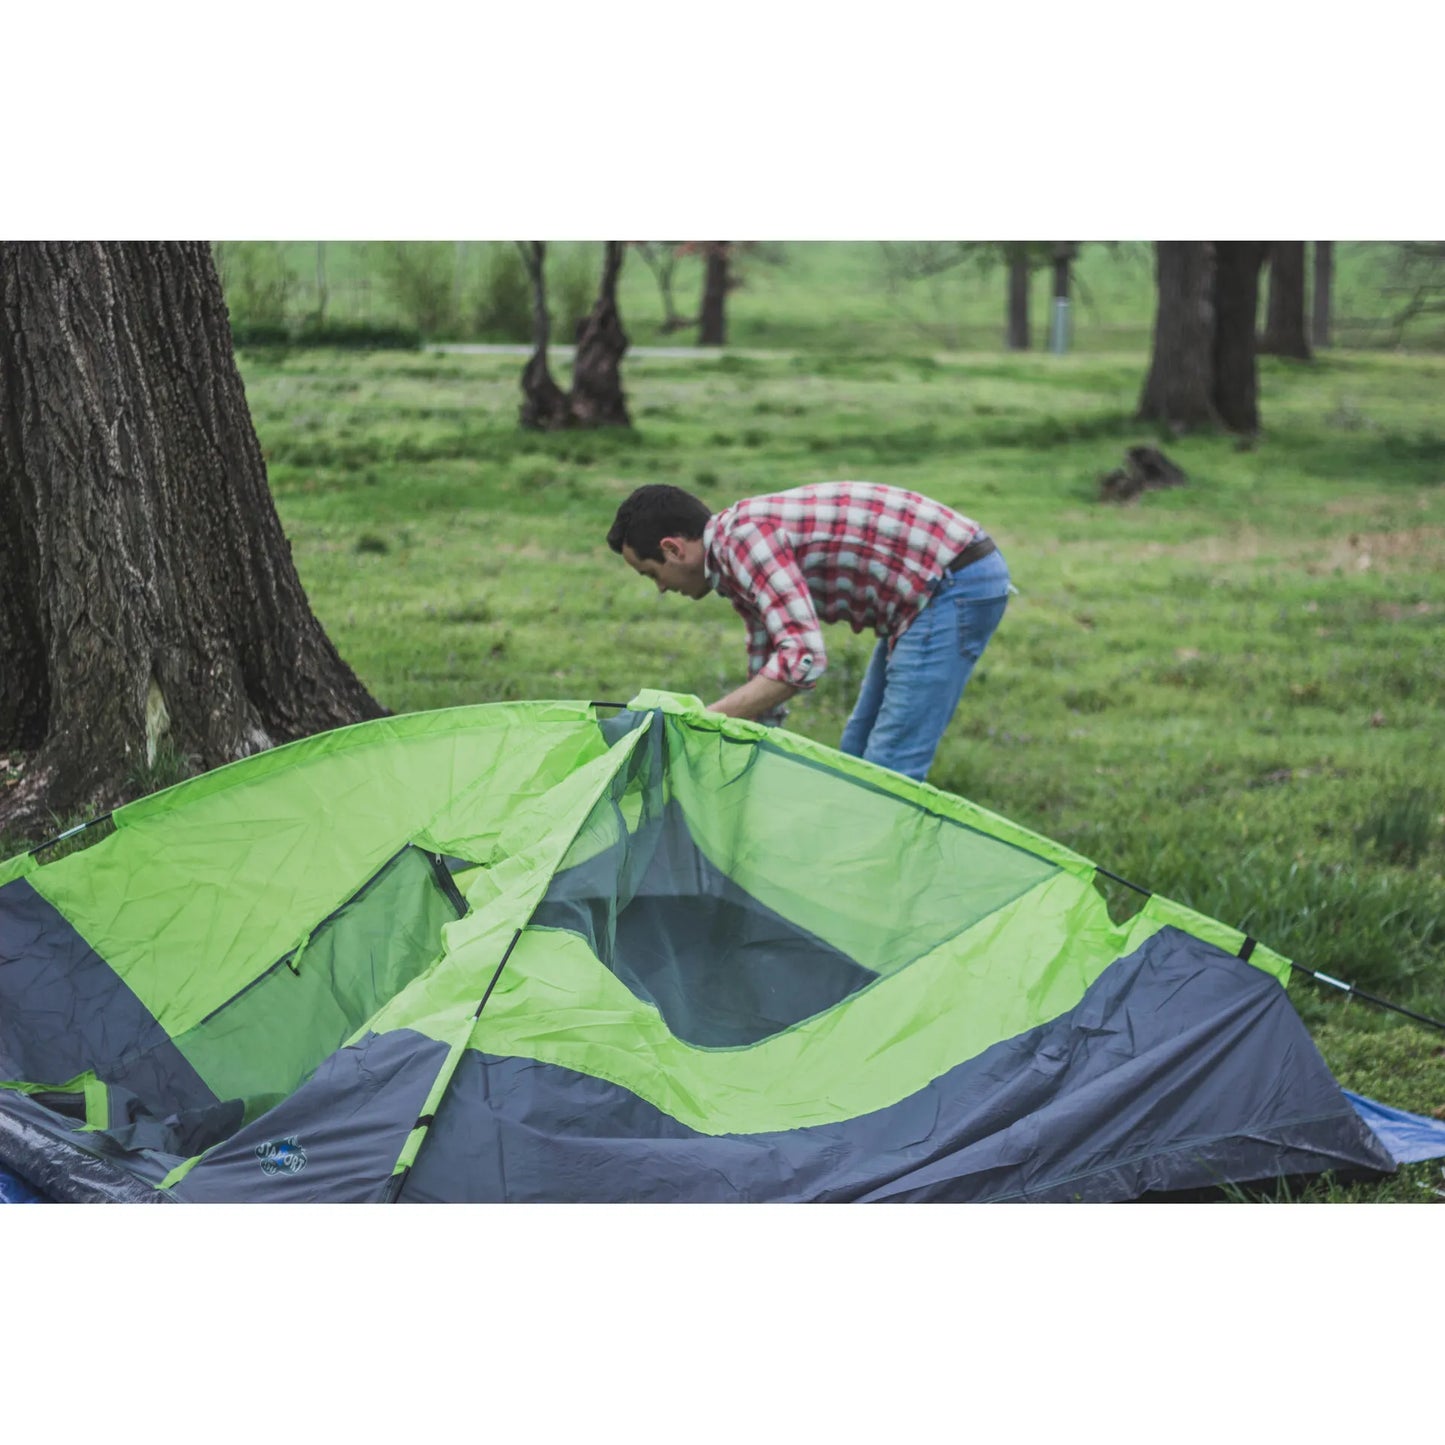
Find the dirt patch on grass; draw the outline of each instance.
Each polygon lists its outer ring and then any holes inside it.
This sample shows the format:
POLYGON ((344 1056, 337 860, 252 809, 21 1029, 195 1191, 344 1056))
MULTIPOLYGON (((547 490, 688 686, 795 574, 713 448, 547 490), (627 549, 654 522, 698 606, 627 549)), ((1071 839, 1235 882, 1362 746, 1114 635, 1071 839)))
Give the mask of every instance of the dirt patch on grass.
POLYGON ((1409 570, 1445 566, 1445 527, 1427 526, 1395 531, 1360 531, 1337 537, 1291 539, 1268 533, 1245 530, 1178 543, 1142 542, 1129 549, 1140 561, 1175 557, 1206 566, 1228 567, 1232 564, 1267 563, 1274 566, 1299 566, 1308 575, 1327 575, 1342 572, 1409 570))
POLYGON ((1372 610, 1373 615, 1397 622, 1413 617, 1425 617, 1433 615, 1438 609, 1433 603, 1421 601, 1413 604, 1377 603, 1372 610))
POLYGON ((1422 564, 1438 566, 1445 561, 1445 527, 1420 527, 1401 531, 1353 533, 1346 537, 1329 540, 1315 563, 1306 563, 1306 571, 1314 575, 1345 571, 1389 571, 1398 568, 1417 568, 1422 564))

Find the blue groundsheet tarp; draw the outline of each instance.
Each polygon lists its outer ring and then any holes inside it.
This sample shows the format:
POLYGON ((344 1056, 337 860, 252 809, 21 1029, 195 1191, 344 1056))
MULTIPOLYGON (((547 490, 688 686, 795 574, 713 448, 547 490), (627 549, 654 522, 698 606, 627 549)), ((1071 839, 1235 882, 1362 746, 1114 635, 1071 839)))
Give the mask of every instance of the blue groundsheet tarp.
MULTIPOLYGON (((1363 1120, 1389 1152, 1397 1165, 1445 1157, 1445 1122, 1399 1110, 1362 1096, 1342 1090, 1363 1120)), ((0 1204, 51 1202, 23 1179, 0 1166, 0 1204)))
POLYGON ((36 1203, 49 1201, 21 1178, 0 1165, 0 1204, 36 1203))
POLYGON ((1412 1114, 1343 1090, 1346 1096, 1364 1121, 1390 1152, 1397 1165, 1445 1157, 1445 1121, 1412 1114))

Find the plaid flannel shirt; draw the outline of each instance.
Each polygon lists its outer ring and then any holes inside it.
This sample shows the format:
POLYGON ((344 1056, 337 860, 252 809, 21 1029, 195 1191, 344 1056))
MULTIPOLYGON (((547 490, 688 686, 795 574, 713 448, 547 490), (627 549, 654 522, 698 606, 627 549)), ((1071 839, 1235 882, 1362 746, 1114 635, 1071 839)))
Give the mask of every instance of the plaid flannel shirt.
POLYGON ((710 517, 703 535, 706 573, 711 586, 730 601, 748 627, 749 676, 762 675, 807 690, 816 686, 828 665, 820 622, 846 620, 855 633, 869 628, 894 641, 921 611, 948 562, 983 531, 977 523, 917 493, 867 482, 832 482, 744 500, 710 517))

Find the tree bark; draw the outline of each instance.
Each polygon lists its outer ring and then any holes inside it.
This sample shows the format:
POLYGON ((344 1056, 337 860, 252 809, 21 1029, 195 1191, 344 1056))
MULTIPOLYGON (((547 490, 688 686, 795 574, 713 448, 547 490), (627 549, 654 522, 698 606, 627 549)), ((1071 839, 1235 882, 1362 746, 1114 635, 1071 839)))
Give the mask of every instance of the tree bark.
POLYGON ((22 781, 0 798, 0 824, 19 827, 120 801, 163 747, 206 769, 316 731, 383 714, 337 653, 308 605, 274 506, 232 350, 227 313, 209 247, 204 243, 9 243, 0 244, 0 536, 0 747, 34 750, 22 781))
POLYGON ((1030 346, 1030 325, 1029 310, 1031 269, 1029 257, 1025 249, 1010 246, 1007 253, 1009 275, 1007 325, 1006 339, 1009 350, 1028 350, 1030 346))
POLYGON ((605 242, 603 271, 597 299, 580 332, 574 361, 572 389, 568 401, 574 426, 631 426, 620 376, 620 363, 630 341, 621 325, 616 298, 617 283, 624 257, 624 243, 620 241, 605 242))
POLYGON ((1255 330, 1258 311, 1259 274, 1269 252, 1266 242, 1218 241, 1214 243, 1214 302, 1215 324, 1213 348, 1214 403, 1222 424, 1233 432, 1252 435, 1259 430, 1258 383, 1255 330))
POLYGON ((1315 348, 1329 348, 1332 344, 1333 241, 1315 241, 1314 246, 1314 280, 1312 314, 1311 340, 1315 348))
POLYGON ((699 345, 723 346, 726 338, 725 299, 729 284, 727 242, 716 241, 707 243, 705 254, 704 285, 700 311, 699 345))
POLYGON ((1140 400, 1139 419, 1158 421, 1177 431, 1213 426, 1219 419, 1214 405, 1212 272, 1213 262, 1211 243, 1200 241, 1156 241, 1157 304, 1151 365, 1140 400))
POLYGON ((545 241, 517 242, 527 269, 532 289, 532 316, 533 352, 522 373, 523 402, 520 411, 521 424, 530 429, 553 430, 566 426, 571 418, 566 396, 551 375, 548 362, 548 349, 550 337, 550 316, 547 308, 545 282, 545 241))
POLYGON ((1312 360, 1305 319, 1305 241, 1276 241, 1270 244, 1268 305, 1265 331, 1258 344, 1259 353, 1304 360, 1312 360))

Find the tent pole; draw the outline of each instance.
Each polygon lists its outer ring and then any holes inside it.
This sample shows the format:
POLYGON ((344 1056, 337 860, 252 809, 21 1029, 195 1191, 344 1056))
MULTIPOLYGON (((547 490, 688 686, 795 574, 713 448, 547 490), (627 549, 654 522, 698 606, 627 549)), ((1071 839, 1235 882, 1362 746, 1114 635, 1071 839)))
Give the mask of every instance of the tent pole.
POLYGON ((108 812, 102 815, 84 822, 64 831, 29 850, 29 856, 34 856, 79 833, 91 827, 105 822, 111 819, 112 813, 108 812))
MULTIPOLYGON (((1348 983, 1315 971, 1292 960, 1288 960, 1291 968, 1309 977, 1315 981, 1338 989, 1382 1008, 1393 1011, 1434 1028, 1445 1032, 1445 1022, 1436 1019, 1370 994, 1348 983)), ((1096 872, 1146 897, 1154 896, 1150 891, 1096 864, 1096 872)), ((1253 938, 1246 933, 1246 947, 1252 951, 1253 938)))

